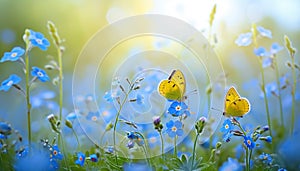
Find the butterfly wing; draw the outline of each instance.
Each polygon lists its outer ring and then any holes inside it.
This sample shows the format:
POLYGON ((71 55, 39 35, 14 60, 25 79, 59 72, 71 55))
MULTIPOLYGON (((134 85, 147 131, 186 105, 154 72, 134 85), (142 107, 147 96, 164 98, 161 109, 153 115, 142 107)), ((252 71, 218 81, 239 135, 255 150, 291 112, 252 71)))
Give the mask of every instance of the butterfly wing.
POLYGON ((227 113, 227 109, 230 104, 234 101, 240 98, 240 96, 234 87, 230 87, 230 88, 227 93, 225 99, 225 105, 224 109, 225 113, 227 113))
POLYGON ((186 83, 185 78, 183 74, 180 70, 173 70, 173 71, 170 76, 169 79, 170 80, 176 83, 179 88, 181 92, 181 97, 183 97, 184 93, 185 95, 186 87, 186 83))
POLYGON ((168 80, 163 80, 159 85, 159 93, 167 99, 170 100, 181 100, 182 97, 180 88, 174 81, 168 80))
POLYGON ((240 98, 238 99, 237 99, 230 103, 226 109, 226 114, 230 116, 237 117, 241 117, 246 114, 250 111, 250 105, 249 101, 245 98, 240 98))
POLYGON ((228 116, 239 117, 240 117, 246 114, 250 111, 250 105, 249 101, 245 98, 241 98, 237 91, 234 87, 231 87, 228 91, 225 98, 225 102, 224 115, 228 116))

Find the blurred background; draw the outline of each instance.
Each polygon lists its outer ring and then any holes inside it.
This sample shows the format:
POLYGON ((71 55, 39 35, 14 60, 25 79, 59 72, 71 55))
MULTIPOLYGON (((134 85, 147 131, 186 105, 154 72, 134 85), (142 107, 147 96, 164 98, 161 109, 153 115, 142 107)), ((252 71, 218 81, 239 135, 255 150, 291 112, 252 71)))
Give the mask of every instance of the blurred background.
MULTIPOLYGON (((247 97, 252 102, 253 110, 253 115, 247 117, 255 123, 267 124, 265 116, 258 122, 257 118, 264 112, 263 101, 259 96, 259 84, 260 74, 258 62, 253 52, 253 46, 247 47, 239 47, 234 43, 240 34, 249 32, 253 23, 268 29, 272 31, 272 39, 265 39, 257 43, 268 50, 273 42, 277 42, 284 47, 284 35, 290 36, 294 46, 299 50, 300 38, 300 0, 289 0, 285 1, 277 0, 260 1, 256 0, 230 0, 226 1, 188 0, 183 1, 179 0, 160 1, 160 0, 145 1, 135 0, 130 1, 120 0, 92 0, 88 1, 80 0, 54 0, 47 2, 31 0, 22 1, 0 0, 0 54, 9 51, 15 46, 25 47, 22 38, 25 29, 29 28, 35 31, 41 32, 50 40, 46 25, 49 20, 54 22, 58 29, 60 36, 66 41, 62 44, 67 48, 63 56, 64 72, 64 100, 65 114, 73 110, 71 89, 72 83, 72 76, 76 60, 84 46, 93 35, 102 28, 114 22, 127 17, 144 14, 161 14, 176 17, 192 25, 207 37, 210 32, 214 39, 214 48, 222 63, 225 71, 228 75, 227 84, 236 86, 243 96, 247 97), (209 27, 209 15, 215 3, 217 8, 211 31, 209 27)), ((26 127, 25 116, 26 107, 24 99, 15 90, 8 93, 0 92, 0 120, 5 120, 11 123, 25 135, 27 130, 21 129, 26 127)), ((35 121, 44 120, 48 114, 57 110, 57 89, 49 82, 41 86, 40 91, 31 93, 50 102, 47 106, 34 108, 34 113, 41 113, 39 117, 36 116, 35 121), (41 90, 45 90, 45 95, 40 95, 41 90)), ((31 65, 44 66, 49 60, 49 56, 56 58, 56 49, 52 44, 46 53, 35 48, 31 54, 31 65)), ((0 80, 4 80, 12 73, 22 74, 21 65, 9 62, 0 64, 0 80)), ((290 70, 284 65, 289 56, 285 49, 278 54, 280 76, 286 73, 290 70)), ((267 82, 275 81, 271 70, 267 71, 267 82)), ((285 102, 285 111, 290 111, 290 100, 289 96, 285 102)), ((33 123, 33 131, 41 128, 38 123, 33 123)), ((277 104, 276 98, 272 98, 270 103, 277 104)), ((51 78, 58 73, 49 73, 51 78)), ((272 108, 271 113, 276 113, 276 109, 272 108)), ((163 42, 154 46, 164 46, 163 42)), ((280 115, 274 114, 274 119, 280 115)), ((41 105, 38 100, 36 106, 41 105)), ((289 122, 289 116, 285 122, 289 122)), ((24 86, 24 81, 20 84, 24 86)))

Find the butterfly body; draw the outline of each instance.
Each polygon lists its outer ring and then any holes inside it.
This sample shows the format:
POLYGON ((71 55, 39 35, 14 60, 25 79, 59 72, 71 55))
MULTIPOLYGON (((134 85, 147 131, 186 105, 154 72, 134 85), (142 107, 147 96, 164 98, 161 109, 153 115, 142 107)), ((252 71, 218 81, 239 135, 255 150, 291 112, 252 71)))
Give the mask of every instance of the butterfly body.
POLYGON ((234 87, 231 87, 228 91, 225 98, 225 103, 223 115, 227 116, 228 117, 242 117, 250 111, 250 104, 248 100, 247 99, 240 96, 237 91, 234 87))
POLYGON ((181 101, 185 98, 184 97, 186 86, 185 79, 183 73, 179 70, 173 70, 173 71, 167 80, 162 80, 159 85, 158 90, 159 93, 167 99, 170 100, 174 100, 181 101))

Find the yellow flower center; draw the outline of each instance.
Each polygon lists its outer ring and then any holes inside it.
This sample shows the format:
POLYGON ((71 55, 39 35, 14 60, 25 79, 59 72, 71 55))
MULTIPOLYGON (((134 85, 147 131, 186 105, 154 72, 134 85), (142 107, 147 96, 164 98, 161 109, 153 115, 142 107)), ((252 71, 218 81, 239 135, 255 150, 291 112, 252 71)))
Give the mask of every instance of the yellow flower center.
POLYGON ((178 106, 177 105, 175 109, 177 110, 175 111, 180 111, 181 110, 181 106, 179 105, 178 106))
POLYGON ((174 125, 172 128, 173 133, 174 132, 178 131, 177 130, 177 129, 174 125))
POLYGON ((11 79, 7 84, 7 86, 11 86, 13 83, 13 81, 11 79))
POLYGON ((37 71, 37 75, 40 77, 43 77, 45 75, 43 73, 39 71, 38 73, 37 71))
POLYGON ((225 126, 225 129, 229 129, 229 125, 227 123, 225 126))
POLYGON ((154 143, 158 140, 154 137, 152 137, 149 139, 151 143, 154 143))
POLYGON ((110 113, 107 111, 103 111, 102 114, 104 116, 106 116, 110 113))
POLYGON ((247 144, 250 145, 251 145, 251 141, 249 140, 247 140, 247 144))
POLYGON ((92 119, 93 121, 97 121, 97 117, 95 116, 93 116, 92 119))
POLYGON ((55 150, 53 152, 54 157, 55 156, 59 153, 55 150))
POLYGON ((84 159, 80 156, 79 159, 81 161, 84 159))
POLYGON ((13 53, 12 52, 11 57, 13 57, 13 58, 17 56, 17 53, 13 53))
POLYGON ((42 40, 40 39, 36 39, 36 41, 38 44, 42 44, 42 40))

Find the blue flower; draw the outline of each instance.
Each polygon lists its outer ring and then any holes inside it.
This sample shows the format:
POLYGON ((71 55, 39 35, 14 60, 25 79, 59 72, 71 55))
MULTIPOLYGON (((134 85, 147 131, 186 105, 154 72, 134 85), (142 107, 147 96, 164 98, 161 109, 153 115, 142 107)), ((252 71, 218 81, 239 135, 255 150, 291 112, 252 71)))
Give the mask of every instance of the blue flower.
POLYGON ((115 107, 109 106, 102 106, 104 107, 100 109, 100 114, 102 119, 103 118, 105 122, 106 120, 107 124, 109 122, 115 117, 117 112, 115 107))
POLYGON ((49 76, 47 75, 45 71, 37 67, 32 67, 31 75, 34 77, 37 77, 40 81, 45 82, 50 80, 49 76))
POLYGON ((7 139, 7 136, 2 134, 1 132, 0 134, 0 139, 7 139))
POLYGON ((150 132, 147 137, 150 149, 151 148, 153 148, 159 144, 160 140, 159 133, 155 131, 154 132, 150 132))
POLYGON ((244 136, 244 143, 249 149, 253 149, 256 145, 252 138, 249 136, 244 136))
POLYGON ((271 40, 272 36, 272 32, 270 30, 263 28, 265 27, 259 26, 257 28, 258 33, 259 32, 261 36, 270 38, 271 40))
POLYGON ((224 134, 223 134, 222 138, 223 136, 223 141, 225 142, 229 142, 231 140, 231 136, 234 135, 230 132, 224 134))
POLYGON ((77 118, 78 118, 81 116, 79 115, 75 112, 72 112, 70 113, 66 116, 66 120, 73 121, 77 118))
POLYGON ((283 47, 279 45, 279 44, 275 42, 275 43, 272 44, 270 51, 271 54, 276 54, 280 51, 283 50, 283 47))
POLYGON ((108 153, 112 154, 113 152, 114 154, 114 150, 113 146, 109 146, 105 148, 105 152, 108 153))
POLYGON ((63 156, 60 151, 57 145, 53 145, 55 146, 52 146, 51 150, 50 148, 51 153, 50 158, 52 158, 62 160, 63 158, 63 156))
POLYGON ((263 68, 266 68, 272 66, 273 62, 273 58, 269 57, 267 57, 263 59, 262 64, 263 68))
POLYGON ((86 115, 86 119, 90 120, 95 122, 98 121, 99 116, 99 112, 89 112, 87 116, 86 115))
POLYGON ((279 168, 281 169, 278 169, 278 171, 287 171, 287 170, 283 168, 279 168))
POLYGON ((85 154, 81 153, 83 152, 78 152, 77 155, 77 161, 76 159, 75 164, 77 164, 81 166, 83 166, 85 161, 85 154))
POLYGON ((130 140, 129 142, 128 140, 127 146, 129 149, 133 148, 135 143, 133 142, 135 141, 130 140))
POLYGON ((22 48, 18 47, 14 47, 11 51, 12 52, 5 52, 4 55, 0 61, 0 62, 11 61, 17 61, 23 54, 24 56, 25 50, 22 48))
POLYGON ((183 102, 174 101, 170 106, 168 110, 168 114, 169 113, 174 116, 176 116, 174 117, 180 116, 185 113, 187 113, 188 106, 183 102))
POLYGON ((238 35, 240 36, 235 40, 235 43, 239 46, 247 46, 251 44, 252 42, 252 33, 250 32, 242 34, 238 35))
POLYGON ((4 122, 0 122, 0 133, 4 135, 8 135, 11 134, 12 129, 10 125, 4 122))
POLYGON ((94 162, 98 162, 98 158, 96 154, 92 154, 89 156, 91 161, 94 162))
POLYGON ((233 125, 230 119, 226 119, 223 124, 222 128, 220 130, 221 132, 226 134, 230 132, 233 128, 233 125))
POLYGON ((133 140, 133 139, 137 139, 138 137, 136 133, 132 131, 127 133, 127 138, 133 140))
POLYGON ((9 78, 3 81, 0 87, 0 92, 1 90, 5 91, 8 91, 14 84, 18 84, 21 80, 22 79, 18 76, 14 74, 13 74, 9 76, 9 78))
POLYGON ((56 93, 53 91, 46 90, 44 89, 40 89, 42 90, 38 89, 40 90, 34 92, 33 94, 32 92, 30 99, 31 103, 31 107, 34 108, 38 108, 42 106, 46 106, 47 105, 47 101, 51 100, 52 99, 56 96, 56 93))
MULTIPOLYGON (((277 84, 276 82, 273 82, 269 83, 265 85, 265 90, 267 98, 271 95, 276 95, 277 97, 278 93, 278 89, 277 84)), ((265 93, 261 92, 260 97, 263 98, 264 98, 264 94, 265 93)))
POLYGON ((50 45, 49 41, 45 38, 43 34, 39 32, 37 32, 30 30, 30 33, 29 40, 33 46, 39 47, 40 49, 45 51, 50 45))
POLYGON ((254 49, 254 53, 255 55, 260 57, 267 56, 268 56, 268 53, 265 48, 261 47, 254 49))
POLYGON ((170 120, 170 121, 166 123, 167 130, 166 131, 168 135, 172 138, 176 136, 176 135, 178 136, 182 136, 184 132, 182 128, 182 122, 178 121, 175 121, 175 122, 172 120, 170 120))
POLYGON ((227 170, 234 171, 242 171, 243 169, 242 165, 236 160, 238 159, 234 159, 229 157, 228 160, 229 161, 224 162, 220 168, 219 167, 219 171, 229 171, 227 170))
POLYGON ((258 159, 259 158, 263 163, 267 165, 271 165, 273 160, 270 154, 262 153, 263 154, 259 155, 258 159))
POLYGON ((272 137, 271 136, 267 136, 266 139, 267 142, 271 143, 272 141, 272 137))
POLYGON ((59 165, 57 161, 53 159, 50 159, 50 169, 53 170, 58 170, 59 169, 59 165))

